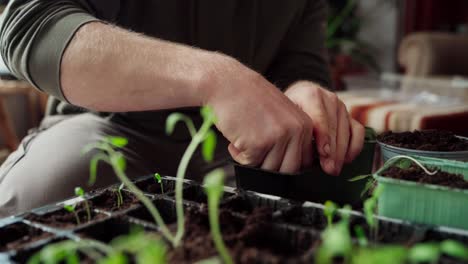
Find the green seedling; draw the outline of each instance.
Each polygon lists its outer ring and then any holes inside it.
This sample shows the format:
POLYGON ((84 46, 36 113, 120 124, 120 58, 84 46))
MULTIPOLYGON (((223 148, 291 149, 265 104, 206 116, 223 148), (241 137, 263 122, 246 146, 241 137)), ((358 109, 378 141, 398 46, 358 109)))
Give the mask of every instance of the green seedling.
MULTIPOLYGON (((99 142, 86 146, 83 150, 84 154, 95 149, 101 151, 94 155, 91 161, 97 163, 101 161, 105 162, 111 165, 117 177, 127 189, 137 197, 147 209, 155 221, 164 237, 175 246, 175 240, 157 209, 152 202, 128 177, 125 172, 127 166, 125 158, 123 154, 115 149, 124 148, 128 142, 126 139, 118 137, 107 137, 99 142)), ((96 180, 96 171, 90 171, 90 177, 92 182, 96 180)))
POLYGON ((378 203, 378 199, 383 191, 383 187, 381 186, 377 186, 374 190, 371 197, 364 201, 364 206, 363 210, 365 215, 366 221, 370 228, 373 239, 375 240, 377 239, 378 231, 378 221, 375 217, 376 212, 378 203))
POLYGON ((326 201, 324 205, 324 215, 326 216, 327 220, 327 225, 330 226, 332 225, 334 216, 338 208, 336 204, 334 202, 330 201, 326 201))
POLYGON ((123 187, 124 189, 124 184, 121 184, 115 191, 117 198, 117 207, 120 208, 123 204, 124 202, 122 192, 123 187))
POLYGON ((175 197, 176 203, 177 227, 177 231, 174 240, 174 246, 177 246, 181 243, 183 235, 185 231, 184 220, 184 214, 182 198, 183 192, 183 181, 190 161, 199 145, 202 144, 202 153, 205 160, 210 162, 213 158, 216 145, 216 135, 211 128, 216 121, 214 113, 210 107, 206 106, 201 108, 201 115, 203 118, 203 122, 199 130, 197 131, 193 122, 189 117, 180 113, 171 114, 166 121, 166 132, 168 135, 173 133, 178 122, 183 122, 187 127, 192 137, 192 139, 183 155, 178 167, 176 177, 175 197))
POLYGON ((155 173, 154 176, 155 179, 158 184, 160 184, 161 189, 161 193, 164 194, 163 184, 161 175, 159 173, 155 173))
POLYGON ((76 209, 76 204, 72 204, 74 205, 64 205, 63 208, 67 211, 74 214, 76 221, 77 225, 81 225, 79 217, 75 209, 76 209))
MULTIPOLYGON (((339 211, 341 216, 341 220, 335 224, 331 224, 323 231, 322 236, 322 243, 319 248, 316 255, 316 263, 321 264, 332 264, 335 257, 340 257, 344 258, 344 263, 348 263, 351 259, 352 255, 352 247, 353 247, 351 235, 349 229, 349 224, 351 208, 348 204, 339 211)), ((328 202, 328 212, 336 212, 335 206, 332 202, 328 202)))
POLYGON ((87 216, 87 221, 89 222, 91 219, 91 212, 89 204, 86 198, 85 197, 85 190, 80 187, 76 187, 75 190, 75 195, 79 196, 79 197, 83 198, 83 201, 85 208, 87 216))
POLYGON ((221 168, 213 171, 206 176, 204 180, 205 191, 207 195, 208 199, 208 208, 209 218, 211 233, 215 246, 218 251, 221 258, 225 264, 233 264, 234 262, 227 249, 223 241, 218 218, 219 212, 219 204, 224 192, 224 172, 221 168))
POLYGON ((113 248, 99 241, 87 239, 82 239, 78 241, 68 240, 49 245, 45 247, 30 258, 27 263, 30 264, 39 264, 43 263, 48 264, 57 264, 61 263, 72 264, 76 264, 80 263, 79 253, 81 253, 96 261, 103 257, 103 254, 110 255, 114 254, 115 252, 113 248))
POLYGON ((368 245, 368 241, 363 228, 361 227, 363 226, 355 226, 354 229, 355 234, 358 242, 359 246, 363 247, 367 247, 368 245))

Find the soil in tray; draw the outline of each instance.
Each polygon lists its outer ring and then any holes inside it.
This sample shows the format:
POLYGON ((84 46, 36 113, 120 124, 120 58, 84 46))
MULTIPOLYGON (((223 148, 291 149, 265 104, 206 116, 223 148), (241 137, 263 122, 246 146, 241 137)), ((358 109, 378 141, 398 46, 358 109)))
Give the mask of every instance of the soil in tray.
POLYGON ((129 192, 122 190, 121 192, 123 200, 123 204, 119 206, 117 200, 118 195, 116 191, 108 189, 101 194, 96 197, 91 199, 92 203, 95 208, 101 209, 107 211, 114 211, 123 210, 128 208, 134 205, 140 203, 136 196, 129 192))
MULTIPOLYGON (((441 171, 438 172, 434 175, 429 175, 424 172, 420 167, 413 163, 409 168, 402 169, 402 168, 395 166, 390 167, 382 173, 382 176, 396 179, 400 180, 404 180, 422 183, 438 185, 453 188, 464 189, 468 189, 468 181, 466 181, 462 175, 454 174, 449 173, 441 171)), ((438 168, 429 167, 428 170, 433 171, 438 168)))
MULTIPOLYGON (((69 229, 77 226, 76 218, 74 213, 66 211, 65 209, 61 209, 41 215, 32 213, 24 218, 33 222, 40 223, 44 225, 53 227, 69 229)), ((80 226, 89 222, 87 218, 87 212, 83 203, 77 205, 75 210, 80 220, 80 226)), ((91 221, 101 219, 106 217, 106 215, 94 212, 92 209, 93 207, 90 201, 91 215, 91 221)))
MULTIPOLYGON (((278 230, 275 230, 275 226, 271 224, 272 216, 271 210, 267 208, 257 208, 246 218, 241 218, 234 216, 226 210, 222 210, 220 214, 220 222, 224 240, 235 263, 310 263, 312 259, 312 254, 305 254, 310 251, 318 240, 308 233, 304 233, 293 238, 286 236, 291 236, 291 232, 278 230)), ((187 212, 186 225, 186 231, 183 245, 174 250, 169 253, 169 263, 190 263, 217 255, 210 233, 208 217, 204 211, 196 210, 190 210, 187 212)))
POLYGON ((52 234, 33 227, 27 225, 23 223, 16 223, 4 227, 0 229, 0 252, 20 249, 32 243, 52 236, 52 234))
POLYGON ((174 191, 175 187, 175 181, 165 180, 163 178, 162 182, 163 186, 163 190, 161 190, 161 184, 157 183, 155 179, 154 178, 151 178, 144 180, 137 182, 136 181, 136 186, 144 192, 152 194, 164 194, 171 193, 174 191))
POLYGON ((468 150, 468 140, 466 140, 456 137, 452 132, 435 130, 427 130, 417 131, 411 132, 407 132, 395 133, 391 131, 379 135, 378 140, 383 143, 394 146, 399 147, 417 150, 430 151, 464 151, 468 150))

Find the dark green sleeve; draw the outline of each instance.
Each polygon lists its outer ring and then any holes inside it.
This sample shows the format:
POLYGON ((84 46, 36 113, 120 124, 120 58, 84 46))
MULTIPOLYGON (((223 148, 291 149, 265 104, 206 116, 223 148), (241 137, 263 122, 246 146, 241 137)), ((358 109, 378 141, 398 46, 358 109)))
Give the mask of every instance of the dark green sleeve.
POLYGON ((95 10, 84 0, 12 0, 4 11, 0 27, 0 53, 12 74, 21 79, 27 80, 37 88, 60 99, 65 100, 60 87, 60 67, 62 55, 67 45, 77 30, 86 23, 98 20, 94 15, 95 10))
POLYGON ((286 37, 274 62, 267 72, 267 78, 281 88, 286 88, 293 83, 300 80, 306 80, 315 82, 327 88, 331 88, 326 49, 325 44, 327 10, 327 6, 325 0, 309 0, 299 21, 292 26, 286 37))

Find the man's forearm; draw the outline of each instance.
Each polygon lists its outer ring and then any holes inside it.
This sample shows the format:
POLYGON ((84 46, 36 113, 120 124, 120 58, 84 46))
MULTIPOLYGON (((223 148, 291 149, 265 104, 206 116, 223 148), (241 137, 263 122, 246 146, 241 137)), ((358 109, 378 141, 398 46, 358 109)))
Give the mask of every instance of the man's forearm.
POLYGON ((61 85, 65 98, 72 103, 92 110, 113 112, 134 111, 141 111, 193 106, 199 106, 203 104, 209 89, 211 78, 216 76, 216 69, 224 68, 230 59, 225 56, 210 52, 145 36, 98 22, 92 22, 83 26, 75 35, 64 53, 61 65, 61 85))

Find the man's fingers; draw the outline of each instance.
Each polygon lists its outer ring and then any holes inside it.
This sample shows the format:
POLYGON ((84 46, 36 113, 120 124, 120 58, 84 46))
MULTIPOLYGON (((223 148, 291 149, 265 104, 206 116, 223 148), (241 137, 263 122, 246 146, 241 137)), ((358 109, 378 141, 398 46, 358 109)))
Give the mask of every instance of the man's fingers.
MULTIPOLYGON (((325 92, 324 105, 327 113, 328 123, 328 129, 326 133, 328 134, 330 151, 328 156, 322 156, 321 159, 322 168, 329 173, 334 174, 336 167, 337 144, 336 139, 338 127, 338 118, 339 110, 338 105, 339 101, 335 94, 330 92, 325 92)), ((315 122, 314 124, 316 127, 317 125, 315 122)))
POLYGON ((337 145, 335 159, 335 168, 334 175, 338 175, 341 171, 348 150, 350 135, 350 122, 347 110, 343 103, 340 102, 338 108, 339 108, 338 121, 338 128, 336 138, 337 145))
POLYGON ((362 150, 364 142, 365 136, 365 129, 360 123, 353 119, 352 118, 350 122, 351 124, 351 134, 349 146, 348 151, 346 155, 345 162, 348 163, 352 162, 360 153, 362 150))
POLYGON ((233 159, 240 164, 248 166, 253 166, 255 167, 260 165, 262 161, 263 157, 259 154, 255 155, 249 154, 245 152, 242 152, 238 149, 231 143, 228 147, 228 150, 233 159))
POLYGON ((261 168, 265 170, 276 171, 278 171, 281 167, 281 166, 286 149, 289 142, 290 141, 281 141, 274 145, 274 147, 267 153, 262 165, 261 168))

